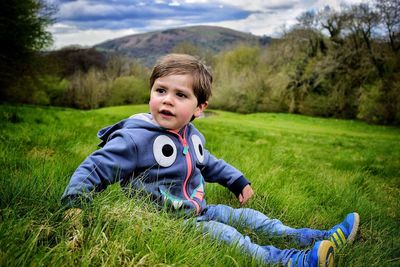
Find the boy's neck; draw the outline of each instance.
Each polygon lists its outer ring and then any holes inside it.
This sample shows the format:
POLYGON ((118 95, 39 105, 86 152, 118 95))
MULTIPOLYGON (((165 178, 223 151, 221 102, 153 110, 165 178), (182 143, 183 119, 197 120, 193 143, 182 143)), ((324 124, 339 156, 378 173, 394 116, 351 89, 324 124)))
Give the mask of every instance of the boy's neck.
MULTIPOLYGON (((167 129, 167 130, 175 133, 181 136, 182 137, 184 137, 185 127, 186 129, 187 125, 184 125, 181 129, 177 130, 171 130, 167 129)), ((161 126, 156 122, 151 114, 150 113, 151 117, 151 122, 155 125, 161 128, 165 129, 165 128, 161 126)))
POLYGON ((178 130, 169 130, 167 131, 173 132, 181 136, 182 137, 184 137, 186 127, 188 126, 186 124, 185 126, 178 130))

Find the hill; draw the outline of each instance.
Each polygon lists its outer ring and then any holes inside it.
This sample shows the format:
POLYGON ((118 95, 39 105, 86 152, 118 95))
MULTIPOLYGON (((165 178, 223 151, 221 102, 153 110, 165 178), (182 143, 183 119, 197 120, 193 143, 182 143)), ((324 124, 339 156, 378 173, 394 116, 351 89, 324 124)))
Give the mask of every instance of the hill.
POLYGON ((96 48, 102 51, 113 52, 117 52, 126 56, 137 59, 142 62, 147 66, 151 66, 159 56, 172 52, 177 45, 183 43, 189 43, 201 49, 215 53, 219 52, 242 43, 247 44, 255 44, 259 43, 264 45, 270 43, 271 37, 260 37, 249 33, 245 33, 222 27, 208 26, 192 26, 185 27, 132 35, 127 36, 107 41, 94 46, 96 48))

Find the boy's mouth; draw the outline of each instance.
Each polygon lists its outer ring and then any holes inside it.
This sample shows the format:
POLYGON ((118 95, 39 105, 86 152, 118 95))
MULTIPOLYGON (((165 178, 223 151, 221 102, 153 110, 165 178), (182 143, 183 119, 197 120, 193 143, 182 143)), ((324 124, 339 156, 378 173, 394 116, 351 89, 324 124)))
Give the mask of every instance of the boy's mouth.
POLYGON ((159 112, 160 114, 168 117, 175 116, 171 111, 167 110, 160 110, 159 112))

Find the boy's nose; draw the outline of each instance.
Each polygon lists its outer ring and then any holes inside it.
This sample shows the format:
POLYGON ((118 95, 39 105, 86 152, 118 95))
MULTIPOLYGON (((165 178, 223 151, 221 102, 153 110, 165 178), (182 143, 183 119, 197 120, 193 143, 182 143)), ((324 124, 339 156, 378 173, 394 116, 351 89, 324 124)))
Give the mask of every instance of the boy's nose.
POLYGON ((172 96, 170 94, 166 94, 163 99, 163 103, 166 104, 172 104, 172 96))

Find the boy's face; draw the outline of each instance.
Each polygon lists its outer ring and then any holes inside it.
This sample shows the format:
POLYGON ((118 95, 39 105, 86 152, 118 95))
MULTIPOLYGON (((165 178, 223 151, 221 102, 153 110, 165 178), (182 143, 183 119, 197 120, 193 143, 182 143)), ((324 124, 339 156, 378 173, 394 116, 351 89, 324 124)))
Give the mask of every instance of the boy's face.
POLYGON ((188 74, 178 74, 176 75, 170 75, 162 77, 156 79, 151 89, 150 100, 149 104, 151 113, 155 121, 161 126, 170 130, 178 131, 191 121, 192 116, 198 117, 207 106, 207 102, 199 105, 196 97, 194 94, 192 86, 192 76, 188 74))

